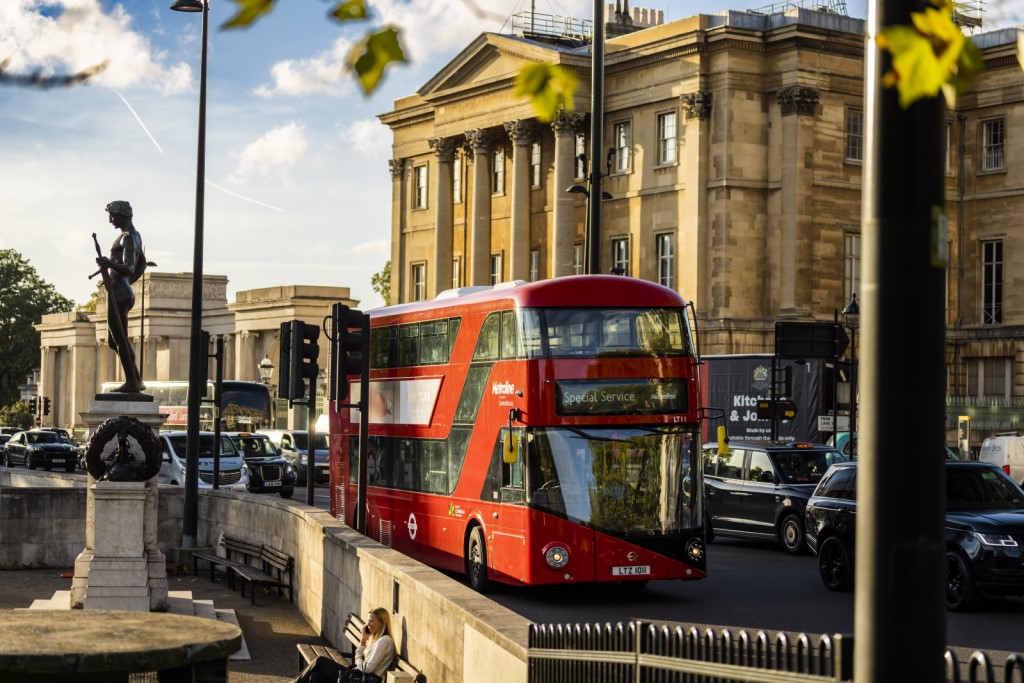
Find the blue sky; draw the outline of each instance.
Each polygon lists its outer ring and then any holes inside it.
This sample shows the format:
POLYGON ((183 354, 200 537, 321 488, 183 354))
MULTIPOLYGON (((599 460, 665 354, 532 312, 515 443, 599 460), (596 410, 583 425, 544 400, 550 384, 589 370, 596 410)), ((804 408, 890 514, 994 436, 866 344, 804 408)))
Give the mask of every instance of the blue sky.
MULTIPOLYGON (((368 0, 377 24, 400 25, 411 64, 391 70, 381 90, 366 99, 342 68, 348 48, 368 24, 345 27, 325 19, 328 5, 320 0, 278 0, 275 10, 247 31, 219 31, 237 6, 225 0, 211 0, 208 73, 205 241, 205 273, 227 275, 229 302, 238 290, 288 284, 343 285, 368 309, 381 304, 369 281, 390 257, 390 133, 375 117, 390 110, 395 99, 413 93, 482 31, 500 31, 509 15, 531 9, 531 0, 368 0)), ((103 209, 110 200, 130 200, 149 258, 160 272, 191 271, 193 251, 200 15, 169 11, 170 0, 0 0, 0 60, 10 72, 68 73, 108 60, 109 67, 88 85, 47 90, 0 86, 0 248, 15 248, 64 295, 83 303, 95 288, 93 231, 106 250, 115 233, 103 209)), ((767 2, 635 0, 629 6, 664 10, 667 22, 695 14, 766 6, 767 2)), ((536 12, 590 19, 593 0, 533 0, 536 12)), ((848 1, 848 14, 866 17, 864 0, 848 1)))

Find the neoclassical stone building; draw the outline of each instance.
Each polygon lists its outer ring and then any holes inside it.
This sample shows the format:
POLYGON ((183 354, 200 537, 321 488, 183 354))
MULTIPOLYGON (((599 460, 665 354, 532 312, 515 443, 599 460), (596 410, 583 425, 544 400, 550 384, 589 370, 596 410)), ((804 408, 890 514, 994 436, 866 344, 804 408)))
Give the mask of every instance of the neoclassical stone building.
MULTIPOLYGON (((696 16, 639 30, 609 24, 606 46, 604 132, 598 167, 607 172, 600 239, 600 272, 620 267, 629 276, 665 283, 695 302, 704 354, 772 353, 776 320, 833 321, 860 285, 862 164, 865 157, 864 21, 829 12, 791 9, 782 14, 735 12, 696 16)), ((532 280, 582 272, 587 197, 566 189, 585 182, 586 170, 577 155, 589 153, 590 45, 524 32, 518 35, 482 34, 416 92, 379 117, 393 131, 392 303, 432 297, 444 289, 517 279, 532 280), (557 63, 579 76, 574 109, 543 125, 528 103, 514 95, 514 78, 523 64, 557 63)), ((1024 137, 1015 138, 1016 125, 1024 125, 1024 75, 1014 59, 1016 29, 975 37, 986 53, 986 69, 973 91, 947 113, 947 205, 951 226, 948 335, 949 415, 975 415, 975 446, 986 431, 1023 427, 1019 407, 1024 389, 1024 302, 1016 285, 1024 270, 1021 223, 1024 219, 1024 137)))
MULTIPOLYGON (((211 333, 211 354, 218 338, 224 338, 224 379, 259 381, 258 365, 265 356, 278 366, 280 323, 297 319, 319 325, 336 301, 356 308, 348 287, 331 287, 292 285, 237 291, 235 301, 229 304, 226 297, 227 277, 218 275, 203 275, 203 329, 211 333)), ((36 327, 41 336, 41 370, 38 385, 39 396, 51 397, 51 413, 41 417, 42 425, 84 429, 80 416, 104 382, 124 382, 123 371, 115 353, 106 345, 106 299, 101 295, 97 314, 74 312, 45 315, 36 327)), ((134 344, 144 381, 188 380, 192 278, 191 273, 171 273, 147 272, 135 285, 136 304, 129 314, 128 333, 134 344)), ((320 344, 320 368, 327 370, 330 349, 325 341, 320 344)), ((276 385, 277 369, 270 383, 276 385)), ((291 413, 283 418, 291 421, 295 417, 291 413)), ((209 377, 214 377, 212 363, 209 377)))

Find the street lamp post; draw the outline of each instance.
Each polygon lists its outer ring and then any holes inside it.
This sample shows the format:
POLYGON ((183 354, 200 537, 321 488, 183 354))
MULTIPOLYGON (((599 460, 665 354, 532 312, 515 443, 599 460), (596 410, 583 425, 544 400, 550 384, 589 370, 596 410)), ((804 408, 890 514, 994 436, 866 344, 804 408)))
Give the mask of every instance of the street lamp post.
POLYGON ((273 363, 269 358, 269 356, 265 356, 263 360, 258 365, 258 370, 261 381, 265 386, 269 386, 271 380, 273 375, 274 367, 273 363))
MULTIPOLYGON (((592 230, 593 220, 591 201, 591 192, 593 188, 594 176, 587 158, 586 154, 580 154, 576 157, 583 165, 587 172, 587 187, 576 183, 566 189, 566 193, 577 194, 582 194, 587 198, 584 238, 584 273, 590 274, 599 273, 599 247, 596 243, 599 238, 599 230, 595 234, 592 230)), ((605 191, 601 191, 601 200, 612 199, 612 195, 605 191)))
POLYGON ((203 374, 201 364, 208 362, 208 349, 202 349, 202 300, 205 158, 207 66, 208 0, 174 0, 170 8, 177 11, 202 13, 199 103, 195 210, 195 225, 191 312, 186 460, 185 494, 183 520, 182 546, 186 548, 196 547, 198 509, 198 452, 200 405, 206 389, 202 380, 203 374))
MULTIPOLYGON (((140 365, 140 377, 144 386, 145 381, 146 365, 145 303, 146 291, 145 285, 147 280, 145 271, 142 276, 141 299, 140 322, 140 347, 139 351, 140 365)), ((157 267, 156 262, 146 261, 147 268, 157 267)))
POLYGON ((843 311, 844 321, 850 332, 851 366, 850 389, 850 435, 851 453, 856 455, 857 449, 856 417, 857 407, 857 386, 856 381, 857 377, 856 356, 856 331, 859 319, 859 306, 856 293, 853 293, 849 302, 843 311))

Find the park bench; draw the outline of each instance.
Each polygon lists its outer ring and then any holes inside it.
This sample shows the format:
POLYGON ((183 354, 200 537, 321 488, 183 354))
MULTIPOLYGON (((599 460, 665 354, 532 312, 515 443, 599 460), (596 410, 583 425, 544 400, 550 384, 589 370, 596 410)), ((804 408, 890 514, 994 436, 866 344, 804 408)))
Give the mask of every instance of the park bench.
MULTIPOLYGON (((283 590, 287 588, 290 602, 293 602, 293 588, 294 558, 265 544, 260 546, 257 555, 253 557, 259 561, 258 567, 248 564, 234 564, 226 568, 229 573, 241 580, 240 588, 242 597, 245 597, 247 583, 250 588, 251 603, 255 605, 256 588, 261 585, 277 588, 279 596, 283 595, 283 590)), ((233 583, 229 578, 229 586, 233 587, 233 583)))
POLYGON ((223 567, 228 577, 229 587, 233 589, 233 580, 229 568, 234 567, 248 566, 251 558, 259 558, 262 546, 242 539, 224 534, 221 539, 219 545, 224 551, 224 556, 214 553, 197 552, 192 554, 193 566, 193 574, 198 576, 198 564, 200 560, 205 560, 209 565, 211 582, 215 580, 215 571, 218 566, 223 567))
MULTIPOLYGON (((346 667, 353 665, 355 650, 361 642, 361 635, 366 622, 358 615, 351 613, 345 623, 344 635, 352 647, 351 653, 345 654, 334 648, 328 646, 297 643, 298 655, 298 666, 300 671, 319 656, 325 656, 346 667)), ((397 652, 387 674, 386 683, 425 683, 426 677, 401 656, 397 652)))

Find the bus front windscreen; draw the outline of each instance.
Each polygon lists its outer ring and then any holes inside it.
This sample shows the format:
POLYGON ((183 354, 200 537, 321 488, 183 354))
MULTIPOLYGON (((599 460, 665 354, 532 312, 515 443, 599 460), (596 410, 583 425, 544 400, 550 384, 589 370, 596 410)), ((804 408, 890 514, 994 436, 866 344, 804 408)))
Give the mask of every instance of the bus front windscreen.
POLYGON ((526 308, 520 312, 522 347, 526 357, 550 357, 554 358, 579 356, 600 357, 616 356, 639 357, 693 356, 693 352, 683 309, 676 308, 526 308))
POLYGON ((622 536, 658 536, 682 532, 699 526, 699 475, 694 482, 693 461, 696 441, 694 433, 682 429, 631 427, 598 428, 554 427, 527 429, 527 450, 529 503, 533 507, 587 525, 606 533, 622 536))

